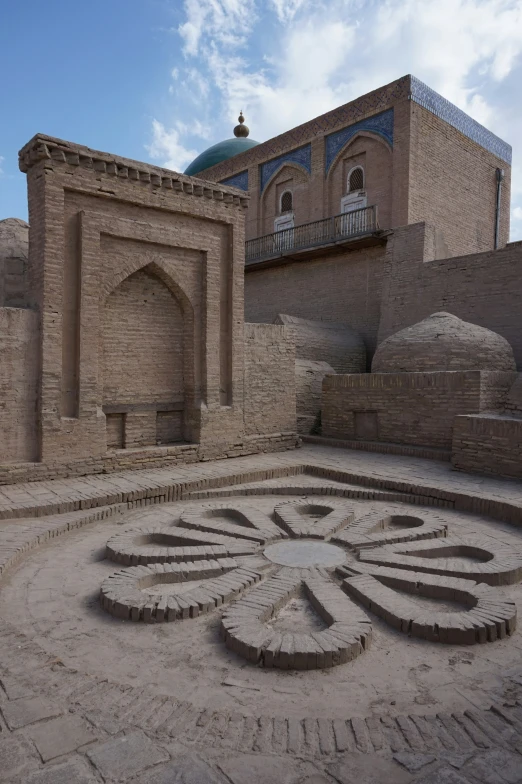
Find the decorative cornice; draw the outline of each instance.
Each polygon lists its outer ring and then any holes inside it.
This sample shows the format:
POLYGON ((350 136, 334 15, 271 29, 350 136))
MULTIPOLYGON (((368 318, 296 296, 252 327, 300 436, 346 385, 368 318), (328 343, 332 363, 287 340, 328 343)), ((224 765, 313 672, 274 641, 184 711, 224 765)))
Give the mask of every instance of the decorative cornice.
POLYGON ((260 169, 260 190, 262 192, 273 175, 287 163, 292 163, 302 167, 309 175, 311 172, 311 144, 309 144, 294 150, 289 151, 278 157, 261 164, 260 169))
POLYGON ((249 202, 249 196, 232 187, 207 181, 177 173, 170 170, 95 150, 66 141, 40 134, 37 134, 19 151, 19 169, 26 174, 34 165, 46 160, 53 165, 62 165, 86 168, 110 176, 128 180, 140 185, 148 185, 154 188, 168 189, 198 197, 204 197, 239 207, 246 208, 249 202))
POLYGON ((249 180, 248 175, 248 169, 243 171, 226 179, 221 180, 220 184, 237 188, 248 192, 248 184, 249 180))
POLYGON ((325 137, 325 171, 328 172, 335 158, 341 149, 360 131, 367 131, 377 134, 383 138, 393 147, 394 112, 392 108, 380 114, 369 117, 325 137))
POLYGON ((512 147, 473 119, 460 109, 412 75, 410 80, 410 99, 429 111, 496 156, 511 165, 512 157, 512 147))
POLYGON ((242 170, 254 164, 261 163, 268 158, 284 153, 286 150, 300 146, 314 138, 333 131, 390 108, 400 100, 407 100, 410 93, 410 76, 408 75, 311 120, 301 125, 235 156, 206 170, 206 175, 220 179, 226 177, 232 166, 236 164, 238 169, 242 170))

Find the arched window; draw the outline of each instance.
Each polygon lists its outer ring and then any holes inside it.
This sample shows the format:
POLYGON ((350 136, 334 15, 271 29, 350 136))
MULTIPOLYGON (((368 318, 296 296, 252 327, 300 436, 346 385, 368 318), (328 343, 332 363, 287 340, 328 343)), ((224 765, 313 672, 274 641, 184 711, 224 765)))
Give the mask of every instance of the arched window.
POLYGON ((285 191, 281 197, 280 210, 281 214, 293 211, 293 196, 291 191, 285 191))
POLYGON ((357 167, 352 169, 348 177, 348 193, 351 193, 355 191, 359 191, 364 189, 364 172, 362 167, 357 167))

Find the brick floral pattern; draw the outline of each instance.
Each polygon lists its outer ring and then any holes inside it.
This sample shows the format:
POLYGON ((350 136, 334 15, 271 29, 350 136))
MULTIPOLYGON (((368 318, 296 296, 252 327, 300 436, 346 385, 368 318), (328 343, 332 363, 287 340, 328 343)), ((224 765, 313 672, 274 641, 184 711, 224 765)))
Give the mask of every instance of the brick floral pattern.
POLYGON ((192 619, 232 602, 221 614, 220 634, 227 647, 251 662, 267 667, 303 670, 325 668, 349 662, 367 650, 373 638, 370 612, 405 634, 435 642, 466 644, 493 642, 511 635, 516 627, 516 605, 498 589, 522 580, 522 552, 475 537, 448 536, 448 524, 443 516, 430 510, 406 510, 397 504, 356 515, 349 503, 341 499, 307 497, 275 504, 272 517, 242 502, 206 503, 181 513, 178 526, 162 509, 156 513, 161 525, 126 531, 109 539, 106 556, 126 567, 107 577, 101 585, 101 604, 106 611, 119 619, 152 623, 192 619), (263 552, 268 543, 305 539, 329 541, 345 552, 345 563, 337 568, 284 566, 270 562, 263 552), (295 631, 271 625, 283 608, 295 597, 306 598, 323 623, 323 629, 295 631), (441 611, 419 603, 417 598, 458 605, 454 610, 441 604, 441 611), (163 592, 157 590, 160 585, 170 586, 163 592))

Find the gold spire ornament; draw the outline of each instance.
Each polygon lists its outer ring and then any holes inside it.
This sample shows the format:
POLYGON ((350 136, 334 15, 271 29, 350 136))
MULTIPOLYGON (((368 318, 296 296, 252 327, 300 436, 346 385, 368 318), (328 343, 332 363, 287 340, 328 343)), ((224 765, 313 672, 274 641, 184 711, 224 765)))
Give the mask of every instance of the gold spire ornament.
POLYGON ((244 138, 248 137, 250 131, 248 127, 244 123, 245 119, 241 110, 238 118, 239 124, 234 128, 233 132, 236 138, 244 138))

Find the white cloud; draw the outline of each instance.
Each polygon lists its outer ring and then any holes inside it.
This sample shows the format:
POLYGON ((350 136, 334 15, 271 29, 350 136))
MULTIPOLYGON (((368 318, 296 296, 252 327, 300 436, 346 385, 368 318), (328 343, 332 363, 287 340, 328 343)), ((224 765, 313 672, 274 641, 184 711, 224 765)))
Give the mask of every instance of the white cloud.
POLYGON ((175 128, 169 130, 158 120, 154 119, 152 123, 152 140, 147 149, 151 158, 161 160, 164 166, 175 171, 183 171, 186 166, 196 157, 197 153, 195 150, 186 148, 180 141, 180 130, 175 128))
POLYGON ((306 4, 308 0, 271 0, 271 3, 275 10, 278 20, 283 23, 287 23, 293 20, 298 11, 300 11, 306 4))
POLYGON ((522 221, 522 207, 515 207, 512 212, 513 219, 517 221, 522 221))
POLYGON ((188 55, 194 55, 198 54, 200 42, 203 36, 210 37, 221 45, 228 46, 236 46, 245 43, 248 35, 252 29, 256 18, 254 0, 185 0, 184 5, 186 21, 177 28, 184 42, 184 52, 188 55))
MULTIPOLYGON (((177 83, 184 83, 184 96, 176 90, 178 118, 181 114, 187 131, 176 129, 176 145, 192 144, 197 127, 187 114, 211 129, 213 142, 225 137, 240 107, 244 110, 253 137, 262 141, 411 72, 497 134, 515 143, 522 135, 522 0, 328 0, 184 0, 184 19, 178 30, 184 44, 185 68, 177 83), (506 84, 512 82, 516 95, 508 95, 506 84)), ((512 183, 516 210, 522 205, 522 169, 515 150, 512 183)))

